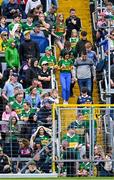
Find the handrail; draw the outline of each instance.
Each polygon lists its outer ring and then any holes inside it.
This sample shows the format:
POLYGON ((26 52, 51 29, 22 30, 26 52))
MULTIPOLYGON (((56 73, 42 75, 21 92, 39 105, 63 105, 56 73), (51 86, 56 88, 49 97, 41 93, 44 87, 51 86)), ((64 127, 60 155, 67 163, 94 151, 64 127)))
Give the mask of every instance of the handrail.
POLYGON ((105 100, 103 95, 106 93, 103 91, 103 89, 101 84, 102 82, 102 80, 100 81, 99 82, 100 95, 101 101, 106 103, 106 98, 105 100))

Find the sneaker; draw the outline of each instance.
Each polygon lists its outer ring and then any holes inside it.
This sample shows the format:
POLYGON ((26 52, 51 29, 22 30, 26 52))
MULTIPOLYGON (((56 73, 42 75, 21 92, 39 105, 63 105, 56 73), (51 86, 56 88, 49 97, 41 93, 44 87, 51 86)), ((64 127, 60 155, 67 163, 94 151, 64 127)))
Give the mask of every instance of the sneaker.
POLYGON ((68 101, 65 101, 64 99, 63 104, 68 104, 68 101))

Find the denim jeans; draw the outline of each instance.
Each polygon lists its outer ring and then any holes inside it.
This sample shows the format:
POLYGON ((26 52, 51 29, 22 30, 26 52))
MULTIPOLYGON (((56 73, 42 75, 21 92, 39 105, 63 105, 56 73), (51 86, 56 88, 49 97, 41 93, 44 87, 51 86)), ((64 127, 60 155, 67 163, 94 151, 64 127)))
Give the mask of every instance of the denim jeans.
POLYGON ((61 72, 60 75, 60 81, 62 88, 62 96, 63 100, 68 101, 68 100, 70 96, 70 91, 71 77, 71 73, 65 72, 61 72))
POLYGON ((88 79, 78 79, 78 83, 80 90, 81 93, 82 88, 85 87, 88 89, 88 95, 91 95, 92 87, 92 82, 90 78, 86 78, 88 79))

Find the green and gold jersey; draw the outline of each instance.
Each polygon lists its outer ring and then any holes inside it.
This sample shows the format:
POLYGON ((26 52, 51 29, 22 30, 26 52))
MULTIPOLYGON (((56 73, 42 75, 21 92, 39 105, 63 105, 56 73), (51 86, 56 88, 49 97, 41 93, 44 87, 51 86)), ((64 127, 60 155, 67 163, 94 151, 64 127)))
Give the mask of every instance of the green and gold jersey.
POLYGON ((23 106, 23 102, 21 103, 19 103, 15 100, 12 105, 12 108, 17 114, 18 115, 20 116, 22 112, 23 106))
POLYGON ((77 37, 71 37, 69 40, 71 44, 71 47, 74 48, 79 40, 79 38, 77 37))
POLYGON ((48 57, 49 56, 44 55, 44 56, 40 58, 39 65, 40 67, 43 61, 47 61, 48 62, 48 66, 51 68, 52 66, 53 68, 55 64, 56 66, 56 60, 55 56, 52 55, 48 57))
POLYGON ((58 62, 58 66, 60 67, 60 72, 71 72, 73 64, 72 60, 71 59, 65 60, 63 59, 58 62))
POLYGON ((68 134, 63 136, 63 140, 66 140, 69 144, 69 148, 74 148, 79 144, 80 138, 79 140, 79 135, 75 134, 73 136, 69 136, 68 134))

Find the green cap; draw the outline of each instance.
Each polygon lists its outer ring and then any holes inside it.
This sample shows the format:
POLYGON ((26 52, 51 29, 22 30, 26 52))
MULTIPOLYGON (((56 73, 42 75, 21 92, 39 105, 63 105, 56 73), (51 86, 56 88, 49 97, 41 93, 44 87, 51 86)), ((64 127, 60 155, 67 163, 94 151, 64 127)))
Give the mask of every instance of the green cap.
POLYGON ((46 47, 45 51, 49 51, 53 49, 49 46, 47 47, 46 47))

